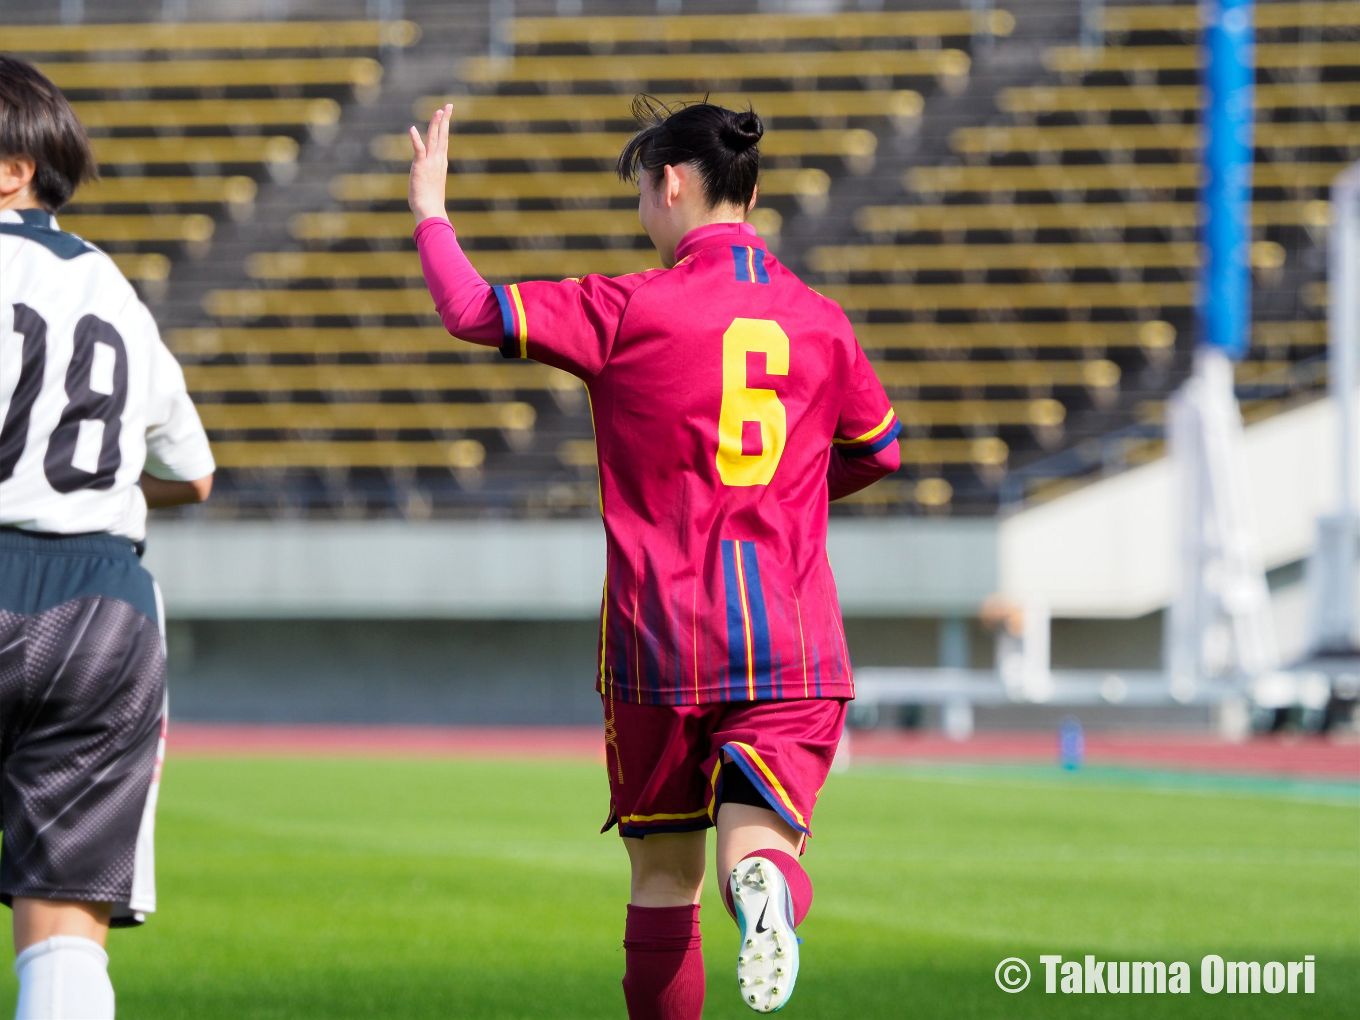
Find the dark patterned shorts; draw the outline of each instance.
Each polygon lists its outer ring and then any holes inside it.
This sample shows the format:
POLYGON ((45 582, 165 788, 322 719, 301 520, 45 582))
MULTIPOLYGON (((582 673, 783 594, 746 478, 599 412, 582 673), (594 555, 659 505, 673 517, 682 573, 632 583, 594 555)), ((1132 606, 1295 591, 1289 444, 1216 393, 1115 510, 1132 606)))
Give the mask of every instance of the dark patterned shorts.
POLYGON ((163 744, 165 665, 155 587, 128 541, 111 536, 38 536, 0 527, 0 822, 4 832, 0 857, 0 901, 10 905, 14 896, 114 903, 114 925, 134 923, 155 907, 153 843, 154 810, 163 744))

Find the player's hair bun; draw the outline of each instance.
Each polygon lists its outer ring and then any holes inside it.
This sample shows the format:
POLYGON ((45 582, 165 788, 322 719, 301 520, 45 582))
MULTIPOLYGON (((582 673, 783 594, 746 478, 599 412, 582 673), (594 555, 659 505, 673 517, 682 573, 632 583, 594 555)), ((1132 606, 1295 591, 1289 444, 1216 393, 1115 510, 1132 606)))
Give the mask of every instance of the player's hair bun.
POLYGON ((710 103, 669 104, 642 94, 634 99, 633 112, 641 130, 626 144, 618 160, 618 173, 623 180, 634 181, 643 171, 658 180, 665 166, 689 165, 698 169, 709 205, 732 204, 749 209, 759 175, 759 144, 764 132, 763 122, 753 109, 735 111, 710 103))
POLYGON ((764 128, 760 118, 751 108, 746 111, 739 113, 728 111, 727 121, 720 132, 720 136, 725 145, 735 153, 741 153, 758 144, 763 135, 764 128))

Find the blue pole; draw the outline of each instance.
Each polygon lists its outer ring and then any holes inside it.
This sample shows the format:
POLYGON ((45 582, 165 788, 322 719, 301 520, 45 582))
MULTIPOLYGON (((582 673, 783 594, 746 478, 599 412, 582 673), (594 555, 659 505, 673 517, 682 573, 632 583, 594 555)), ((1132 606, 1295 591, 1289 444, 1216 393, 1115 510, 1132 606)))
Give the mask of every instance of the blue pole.
POLYGON ((1251 181, 1253 156, 1254 104, 1253 0, 1210 0, 1203 42, 1204 88, 1204 180, 1201 197, 1202 267, 1198 299, 1199 343, 1221 350, 1232 359, 1242 359, 1249 345, 1251 288, 1249 257, 1251 238, 1251 181))

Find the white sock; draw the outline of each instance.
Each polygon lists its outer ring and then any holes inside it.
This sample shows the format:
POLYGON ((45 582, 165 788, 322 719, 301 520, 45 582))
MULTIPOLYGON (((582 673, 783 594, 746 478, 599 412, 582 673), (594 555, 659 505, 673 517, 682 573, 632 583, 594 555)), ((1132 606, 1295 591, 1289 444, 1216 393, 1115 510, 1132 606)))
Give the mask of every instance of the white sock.
POLYGON ((26 948, 16 959, 14 967, 20 986, 15 1020, 113 1020, 115 1008, 114 991, 107 972, 108 956, 104 949, 92 940, 74 936, 54 936, 26 948))

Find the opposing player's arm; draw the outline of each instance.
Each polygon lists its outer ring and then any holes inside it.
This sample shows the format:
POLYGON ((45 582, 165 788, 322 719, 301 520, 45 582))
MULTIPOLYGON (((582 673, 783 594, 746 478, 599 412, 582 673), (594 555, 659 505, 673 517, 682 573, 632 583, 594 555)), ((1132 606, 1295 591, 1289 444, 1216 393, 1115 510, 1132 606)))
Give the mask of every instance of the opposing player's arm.
POLYGON ((215 464, 205 430, 187 391, 182 369, 161 340, 151 315, 143 309, 144 325, 152 334, 146 441, 146 460, 140 482, 148 507, 153 509, 201 502, 207 499, 212 489, 215 464))
POLYGON ((212 491, 213 475, 190 481, 163 480, 144 471, 140 479, 140 483, 148 509, 155 509, 200 503, 206 501, 212 491))
POLYGON ((830 501, 855 493, 900 468, 900 451, 896 440, 902 428, 883 388, 867 358, 856 342, 854 349, 854 359, 843 398, 842 405, 828 466, 828 487, 830 501))

